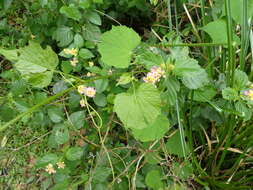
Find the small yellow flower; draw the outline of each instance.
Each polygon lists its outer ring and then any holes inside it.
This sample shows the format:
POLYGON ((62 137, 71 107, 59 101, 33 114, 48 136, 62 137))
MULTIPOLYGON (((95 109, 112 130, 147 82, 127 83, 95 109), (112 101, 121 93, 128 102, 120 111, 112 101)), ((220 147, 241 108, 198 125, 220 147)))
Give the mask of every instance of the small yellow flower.
POLYGON ((94 62, 90 61, 89 63, 89 67, 93 67, 94 66, 94 62))
POLYGON ((64 169, 65 167, 65 163, 63 162, 58 162, 56 163, 58 167, 58 169, 64 169))
POLYGON ((78 91, 80 94, 84 94, 85 92, 85 88, 87 88, 83 85, 79 85, 78 87, 78 91))
POLYGON ((89 71, 87 74, 87 77, 91 77, 92 75, 89 71))
POLYGON ((78 64, 78 60, 75 56, 73 59, 73 60, 70 61, 71 65, 74 67, 76 67, 77 62, 78 64))
POLYGON ((56 171, 51 163, 47 165, 45 170, 46 170, 47 173, 52 174, 56 173, 56 171))
POLYGON ((31 39, 35 39, 37 37, 35 35, 31 34, 31 39))
POLYGON ((86 105, 85 100, 83 99, 81 100, 80 101, 80 105, 81 107, 85 107, 86 105))
POLYGON ((72 49, 65 49, 63 50, 65 54, 74 55, 72 56, 77 56, 78 52, 78 50, 74 48, 70 48, 72 49))

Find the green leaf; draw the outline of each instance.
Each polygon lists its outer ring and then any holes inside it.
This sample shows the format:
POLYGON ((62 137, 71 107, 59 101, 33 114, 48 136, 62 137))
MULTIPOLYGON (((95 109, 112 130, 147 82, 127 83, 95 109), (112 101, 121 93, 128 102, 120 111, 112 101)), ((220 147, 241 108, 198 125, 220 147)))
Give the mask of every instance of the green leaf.
POLYGON ((92 24, 86 24, 83 28, 83 36, 86 40, 97 43, 100 41, 101 33, 100 29, 99 27, 92 24))
POLYGON ((101 25, 101 20, 100 16, 97 12, 91 11, 87 12, 87 13, 85 17, 86 18, 92 23, 96 25, 101 25))
POLYGON ((0 54, 3 54, 6 58, 16 62, 15 67, 28 82, 35 87, 41 88, 45 87, 49 85, 52 79, 53 73, 55 68, 58 64, 58 57, 53 50, 48 45, 46 49, 41 48, 40 44, 31 41, 28 46, 15 50, 0 50, 0 54))
POLYGON ((41 158, 36 161, 36 167, 38 168, 47 166, 49 163, 54 164, 52 165, 56 164, 57 160, 58 162, 58 157, 57 155, 52 153, 49 153, 47 154, 41 158))
MULTIPOLYGON (((209 34, 213 41, 213 43, 227 43, 227 28, 226 21, 222 19, 218 19, 214 21, 209 23, 205 26, 202 29, 209 34)), ((238 44, 240 42, 239 38, 234 34, 233 33, 234 37, 234 42, 235 40, 238 44)))
POLYGON ((116 86, 121 85, 125 85, 131 82, 133 79, 132 75, 129 73, 125 73, 121 75, 116 85, 116 86))
POLYGON ((79 111, 72 113, 69 118, 70 122, 75 128, 80 129, 84 126, 85 122, 85 112, 83 111, 79 111))
POLYGON ((101 38, 102 41, 98 46, 99 51, 102 56, 102 60, 105 64, 119 68, 126 68, 129 66, 131 59, 132 52, 137 46, 140 43, 141 39, 137 33, 133 30, 125 26, 116 26, 118 27, 114 27, 109 31, 104 33, 101 38))
POLYGON ((103 182, 101 183, 105 182, 111 173, 111 169, 107 167, 103 166, 98 166, 100 167, 97 167, 94 173, 93 179, 96 183, 103 182))
POLYGON ((63 72, 68 74, 69 73, 72 71, 73 67, 70 63, 69 61, 62 61, 61 64, 61 69, 63 72))
POLYGON ((81 8, 86 9, 90 7, 90 0, 80 0, 79 5, 81 8))
POLYGON ((54 126, 52 134, 52 137, 50 138, 54 138, 54 141, 59 145, 66 143, 69 139, 69 133, 68 129, 65 125, 61 124, 57 124, 59 125, 54 126))
POLYGON ((82 149, 84 148, 78 147, 71 147, 66 153, 66 158, 70 161, 80 160, 83 155, 84 150, 82 149))
MULTIPOLYGON (((173 136, 169 138, 166 144, 166 148, 170 154, 174 154, 180 157, 184 157, 182 143, 180 136, 180 132, 178 130, 173 136)), ((186 155, 189 154, 189 150, 187 145, 186 148, 186 155)))
POLYGON ((216 91, 214 87, 212 86, 206 86, 204 87, 194 91, 194 93, 193 100, 201 102, 205 102, 209 101, 216 95, 216 91))
POLYGON ((8 9, 11 5, 13 1, 14 0, 5 0, 3 1, 4 9, 8 9))
POLYGON ((171 78, 166 78, 165 82, 164 80, 164 84, 167 88, 167 90, 163 93, 162 93, 161 97, 162 95, 162 100, 168 101, 167 102, 168 104, 172 106, 175 105, 177 97, 177 92, 178 92, 180 88, 180 85, 179 81, 174 78, 169 77, 171 78))
POLYGON ((107 88, 109 84, 109 80, 107 79, 101 79, 94 81, 95 85, 95 86, 97 93, 101 93, 105 91, 107 88))
MULTIPOLYGON (((230 2, 231 4, 231 15, 235 22, 236 20, 236 23, 238 23, 242 25, 243 17, 243 0, 234 0, 230 2)), ((252 17, 253 13, 253 0, 247 0, 247 9, 248 19, 250 19, 252 17)), ((225 6, 223 6, 223 15, 226 15, 225 10, 225 6)))
POLYGON ((48 109, 48 114, 50 118, 54 123, 58 123, 62 121, 63 119, 63 114, 62 109, 61 109, 57 107, 52 107, 48 109))
POLYGON ((235 99, 239 98, 238 93, 236 90, 229 87, 226 88, 222 90, 222 95, 224 99, 229 100, 237 100, 235 99))
POLYGON ((138 62, 140 62, 140 63, 145 65, 148 68, 146 69, 150 69, 153 66, 159 66, 164 63, 164 61, 161 55, 160 54, 156 54, 150 51, 148 51, 144 53, 138 57, 138 62))
POLYGON ((64 26, 62 26, 58 28, 57 29, 54 33, 52 37, 58 42, 59 42, 58 45, 59 47, 63 47, 68 45, 73 41, 74 37, 73 33, 71 29, 71 28, 64 26))
POLYGON ((103 107, 106 106, 107 102, 106 96, 103 94, 97 93, 95 97, 93 98, 94 102, 97 106, 103 107))
POLYGON ((191 89, 196 89, 200 88, 204 86, 209 82, 208 77, 208 76, 205 70, 199 66, 196 60, 189 58, 185 59, 180 59, 176 60, 175 67, 173 70, 174 74, 180 77, 181 77, 183 84, 187 87, 191 89))
POLYGON ((84 42, 83 38, 80 34, 76 34, 74 37, 74 43, 75 47, 80 48, 84 46, 84 42))
POLYGON ((87 49, 83 48, 81 49, 80 49, 79 53, 79 57, 83 58, 84 59, 89 59, 94 57, 93 53, 87 49))
POLYGON ((186 180, 192 176, 193 176, 193 168, 190 162, 188 161, 183 162, 185 163, 180 164, 176 162, 173 163, 173 173, 178 177, 181 179, 186 180))
POLYGON ((227 43, 227 36, 226 21, 222 19, 218 19, 218 20, 208 23, 207 25, 202 28, 203 30, 209 34, 212 39, 214 43, 227 43))
POLYGON ((168 118, 163 115, 159 115, 154 122, 146 128, 142 129, 132 129, 133 134, 135 138, 143 142, 145 142, 157 140, 161 139, 169 129, 170 128, 170 124, 168 118))
POLYGON ((159 170, 152 170, 148 172, 145 179, 145 184, 146 182, 147 186, 155 190, 159 190, 164 188, 164 185, 162 181, 161 180, 161 175, 159 170))
POLYGON ((248 82, 248 77, 246 73, 238 69, 236 69, 235 72, 234 77, 235 87, 237 90, 241 90, 246 87, 246 86, 248 82))
POLYGON ((235 107, 237 112, 241 114, 239 115, 244 118, 244 121, 246 121, 250 120, 252 116, 252 112, 250 108, 248 108, 246 104, 243 102, 239 102, 241 101, 235 103, 235 107))
POLYGON ((146 128, 155 121, 158 115, 160 115, 161 111, 160 107, 161 107, 160 93, 159 92, 153 85, 149 84, 143 83, 137 89, 133 89, 133 92, 123 93, 117 95, 114 102, 114 109, 118 116, 121 120, 126 128, 137 129, 141 129, 146 128))
POLYGON ((68 87, 67 88, 67 83, 63 80, 61 80, 57 82, 53 85, 53 93, 56 94, 62 91, 67 89, 68 87))
POLYGON ((79 21, 81 18, 81 14, 78 9, 78 8, 74 6, 76 5, 71 4, 68 6, 62 6, 60 10, 60 14, 61 13, 68 17, 69 18, 73 19, 77 21, 79 21))

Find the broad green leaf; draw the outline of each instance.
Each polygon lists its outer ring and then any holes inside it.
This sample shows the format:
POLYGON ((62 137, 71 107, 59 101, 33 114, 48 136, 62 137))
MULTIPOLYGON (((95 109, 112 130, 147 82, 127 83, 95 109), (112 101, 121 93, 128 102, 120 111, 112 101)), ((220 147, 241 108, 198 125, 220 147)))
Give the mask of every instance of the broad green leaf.
POLYGON ((164 185, 162 181, 161 180, 161 175, 159 170, 152 170, 148 172, 145 179, 145 182, 147 186, 155 190, 159 190, 164 188, 164 185))
POLYGON ((33 86, 38 88, 42 88, 48 86, 51 82, 53 76, 53 72, 49 71, 45 71, 47 72, 39 73, 35 73, 31 75, 26 76, 23 78, 27 78, 28 82, 29 83, 33 86))
POLYGON ((56 94, 62 91, 67 89, 68 88, 67 83, 63 80, 61 80, 57 82, 53 85, 53 93, 56 94))
MULTIPOLYGON (((234 22, 235 20, 237 24, 238 23, 242 25, 243 17, 243 1, 245 0, 231 0, 231 15, 234 20, 234 22)), ((253 13, 253 0, 247 0, 247 9, 248 19, 252 17, 253 13)), ((225 10, 225 4, 223 7, 223 16, 225 16, 226 15, 225 10)))
POLYGON ((252 113, 251 109, 247 107, 247 105, 243 102, 239 102, 241 101, 235 103, 235 107, 237 112, 241 114, 239 115, 244 118, 245 121, 247 121, 251 119, 252 115, 252 113))
POLYGON ((63 72, 68 74, 69 73, 73 70, 73 67, 69 61, 62 61, 61 64, 61 69, 63 72))
POLYGON ((93 98, 94 102, 97 106, 101 106, 102 107, 106 106, 107 102, 106 96, 102 93, 97 93, 95 97, 93 98))
POLYGON ((199 66, 196 60, 189 58, 185 59, 180 59, 176 60, 175 67, 173 70, 174 74, 180 77, 181 77, 183 84, 187 87, 191 89, 195 89, 200 88, 207 84, 209 82, 208 77, 208 76, 205 70, 199 66))
MULTIPOLYGON (((166 144, 166 148, 170 154, 174 154, 180 157, 183 157, 184 156, 183 151, 182 142, 180 137, 180 133, 178 130, 173 136, 169 138, 166 144)), ((186 155, 189 154, 189 150, 187 145, 186 148, 186 155)))
POLYGON ((161 160, 161 159, 158 152, 147 152, 145 155, 145 161, 150 164, 158 164, 161 160))
POLYGON ((74 6, 76 5, 71 4, 68 6, 62 6, 60 10, 60 14, 61 13, 68 17, 69 18, 73 19, 77 21, 79 21, 81 18, 81 14, 77 7, 74 6))
POLYGON ((101 93, 105 91, 107 88, 109 84, 109 80, 107 79, 101 79, 94 81, 96 90, 97 93, 101 93))
POLYGON ((54 123, 58 123, 62 121, 63 119, 63 114, 62 109, 61 109, 57 107, 52 107, 48 109, 48 114, 50 118, 54 123))
POLYGON ((228 87, 222 90, 222 97, 227 100, 237 100, 235 99, 239 98, 238 93, 235 89, 228 87))
POLYGON ((70 161, 80 160, 83 155, 84 151, 83 148, 79 147, 71 147, 71 149, 70 147, 66 153, 66 158, 70 161))
POLYGON ((193 176, 193 168, 190 162, 188 161, 183 162, 182 164, 180 164, 176 162, 173 163, 173 173, 178 177, 181 179, 187 180, 187 178, 191 178, 189 177, 193 176))
POLYGON ((160 95, 159 91, 153 85, 149 84, 143 83, 138 88, 133 90, 133 92, 122 93, 117 95, 114 102, 114 109, 118 116, 121 120, 126 128, 137 129, 142 129, 146 128, 153 123, 156 119, 159 114, 160 116, 161 110, 160 111, 161 103, 160 95))
POLYGON ((28 46, 15 50, 4 50, 0 49, 0 54, 2 54, 8 59, 15 62, 15 67, 28 82, 35 87, 41 88, 45 87, 49 85, 52 79, 53 73, 55 68, 58 64, 58 57, 53 50, 49 46, 45 49, 41 48, 40 44, 31 41, 28 46))
POLYGON ((87 40, 92 42, 97 43, 100 41, 101 33, 100 29, 99 27, 89 23, 90 24, 85 24, 87 25, 83 26, 83 37, 87 40))
POLYGON ((70 122, 75 128, 80 129, 84 126, 85 122, 85 112, 83 111, 79 111, 72 113, 69 118, 70 122))
POLYGON ((183 76, 182 81, 184 85, 190 89, 197 89, 202 87, 207 84, 208 84, 209 80, 208 81, 208 76, 205 70, 203 69, 202 68, 199 72, 191 73, 187 73, 187 74, 183 76))
POLYGON ((92 23, 96 25, 101 25, 101 20, 100 16, 97 12, 91 11, 90 11, 86 14, 85 18, 86 18, 92 23))
POLYGON ((55 139, 53 140, 59 145, 66 143, 69 139, 69 133, 68 129, 65 125, 61 124, 58 124, 54 126, 52 134, 53 137, 51 137, 55 139))
MULTIPOLYGON (((227 28, 226 21, 222 19, 218 19, 214 21, 209 23, 205 26, 202 29, 209 34, 212 39, 214 43, 227 43, 227 28)), ((235 40, 238 44, 240 40, 235 34, 234 34, 234 42, 235 40)))
POLYGON ((207 102, 211 100, 216 94, 216 91, 214 87, 212 86, 206 86, 204 87, 194 91, 194 93, 193 100, 201 102, 207 102))
POLYGON ((94 173, 93 180, 97 183, 101 182, 99 183, 101 183, 105 182, 111 173, 111 169, 107 167, 103 166, 98 166, 95 171, 94 173))
POLYGON ((83 48, 81 49, 80 49, 79 53, 79 57, 81 57, 83 59, 89 59, 94 57, 93 53, 89 50, 84 48, 83 48))
POLYGON ((114 27, 109 31, 104 33, 101 37, 102 42, 98 44, 98 48, 102 58, 101 58, 104 63, 108 65, 117 67, 118 68, 126 68, 129 66, 131 59, 132 52, 137 46, 140 43, 141 39, 137 33, 132 29, 129 28, 125 26, 116 26, 118 27, 114 27))
POLYGON ((236 69, 235 72, 234 77, 235 87, 237 90, 241 90, 246 87, 246 86, 248 82, 248 77, 246 73, 238 69, 236 69))
POLYGON ((222 19, 218 19, 218 20, 208 23, 207 25, 202 28, 203 30, 209 34, 212 39, 214 43, 227 43, 227 36, 226 21, 222 19))
POLYGON ((58 46, 63 47, 68 45, 73 41, 74 37, 73 33, 71 29, 71 28, 64 26, 60 26, 62 27, 57 28, 52 37, 58 42, 58 46))
POLYGON ((84 46, 84 42, 83 37, 79 34, 75 34, 74 39, 74 43, 75 47, 80 48, 84 46))
POLYGON ((159 115, 154 122, 146 128, 142 129, 132 129, 133 134, 135 138, 143 142, 145 142, 157 140, 161 139, 169 129, 170 128, 170 124, 168 118, 163 115, 159 115))
POLYGON ((123 74, 122 74, 118 80, 117 85, 117 86, 120 85, 125 85, 131 82, 133 79, 132 75, 129 73, 125 73, 123 74))
POLYGON ((164 61, 161 55, 160 54, 156 54, 150 51, 148 51, 142 54, 143 55, 138 56, 138 62, 145 65, 148 68, 146 69, 150 69, 153 66, 159 66, 164 63, 164 61))
POLYGON ((50 153, 48 154, 47 154, 41 158, 36 161, 36 167, 38 168, 47 166, 50 162, 52 164, 56 164, 56 163, 58 160, 58 156, 56 154, 50 153))
POLYGON ((90 0, 80 0, 79 5, 81 8, 86 9, 90 7, 90 0))
POLYGON ((178 92, 180 88, 180 84, 179 81, 174 78, 173 78, 169 77, 171 78, 166 78, 166 81, 165 79, 164 84, 167 88, 167 90, 160 96, 162 96, 162 100, 166 100, 164 101, 168 103, 168 104, 172 106, 175 105, 177 97, 177 92, 178 92))

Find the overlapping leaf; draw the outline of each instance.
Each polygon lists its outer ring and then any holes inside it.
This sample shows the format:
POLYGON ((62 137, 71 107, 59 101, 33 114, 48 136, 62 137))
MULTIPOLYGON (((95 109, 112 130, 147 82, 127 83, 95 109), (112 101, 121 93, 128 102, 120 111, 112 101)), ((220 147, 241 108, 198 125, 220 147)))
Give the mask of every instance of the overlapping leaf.
POLYGON ((160 94, 159 92, 153 85, 144 83, 140 85, 138 89, 136 89, 132 92, 118 94, 115 99, 114 104, 115 102, 114 109, 118 116, 121 120, 126 128, 137 129, 141 129, 146 128, 153 123, 161 112, 160 107, 161 105, 160 94))
POLYGON ((15 50, 6 50, 0 49, 0 54, 4 55, 6 58, 13 62, 15 62, 15 68, 20 72, 23 77, 27 79, 29 83, 35 87, 41 88, 45 87, 49 85, 52 79, 53 73, 55 68, 58 64, 58 57, 54 52, 49 46, 45 49, 43 49, 40 45, 40 44, 34 42, 30 42, 29 45, 23 48, 15 50))
POLYGON ((104 33, 101 37, 102 42, 98 45, 99 52, 100 52, 102 56, 102 60, 105 64, 119 68, 126 68, 129 66, 133 49, 139 44, 141 39, 140 38, 138 34, 133 30, 125 26, 116 26, 118 27, 114 27, 109 31, 104 33))

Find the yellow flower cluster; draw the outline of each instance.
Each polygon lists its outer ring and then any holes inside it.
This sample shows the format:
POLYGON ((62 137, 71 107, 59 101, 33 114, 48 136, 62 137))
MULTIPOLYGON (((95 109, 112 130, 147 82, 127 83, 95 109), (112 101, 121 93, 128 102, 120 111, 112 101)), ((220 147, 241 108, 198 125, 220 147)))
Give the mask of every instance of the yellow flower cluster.
POLYGON ((65 49, 63 50, 65 54, 72 55, 76 57, 78 53, 78 50, 74 48, 70 48, 72 49, 65 49))
POLYGON ((150 71, 150 72, 147 73, 146 77, 143 78, 144 82, 148 83, 155 84, 155 83, 160 81, 161 77, 164 77, 165 73, 165 72, 161 67, 153 66, 150 71))
POLYGON ((76 66, 78 62, 78 57, 77 59, 78 51, 78 50, 74 48, 70 48, 72 49, 64 49, 63 51, 65 54, 74 56, 74 57, 70 62, 73 67, 77 67, 76 66))
MULTIPOLYGON (((45 171, 49 174, 55 174, 56 172, 56 171, 53 166, 53 164, 49 163, 46 167, 45 171)), ((65 163, 61 161, 59 162, 56 163, 56 164, 59 170, 60 169, 64 169, 65 167, 65 163)))

